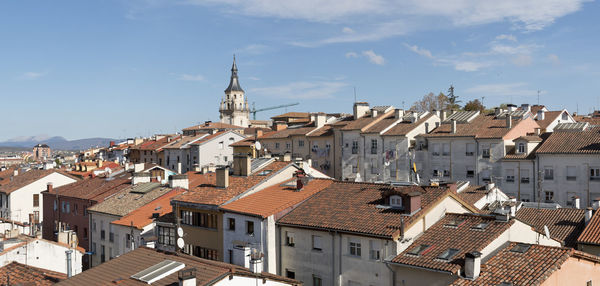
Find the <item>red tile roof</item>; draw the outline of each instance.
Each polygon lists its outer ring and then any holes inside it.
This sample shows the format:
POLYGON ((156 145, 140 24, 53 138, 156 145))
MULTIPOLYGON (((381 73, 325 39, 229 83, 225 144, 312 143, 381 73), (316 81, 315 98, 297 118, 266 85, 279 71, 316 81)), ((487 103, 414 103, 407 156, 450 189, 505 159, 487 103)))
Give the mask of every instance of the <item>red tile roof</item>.
POLYGON ((9 182, 4 184, 0 185, 0 192, 2 193, 9 194, 28 185, 41 179, 53 173, 59 173, 63 175, 73 179, 78 180, 78 179, 62 171, 51 169, 49 170, 32 170, 25 172, 20 171, 18 175, 13 177, 11 182, 9 177, 9 182))
POLYGON ((555 120, 561 115, 563 111, 546 111, 544 114, 544 120, 537 120, 536 118, 536 121, 541 128, 545 129, 555 120))
POLYGON ((578 132, 568 131, 557 131, 552 133, 541 145, 536 152, 539 154, 600 154, 600 127, 595 127, 587 130, 578 132))
POLYGON ((126 173, 107 180, 106 178, 98 177, 86 180, 76 182, 66 185, 60 187, 54 188, 52 194, 57 194, 60 196, 77 198, 91 200, 99 202, 103 201, 106 198, 126 188, 130 187, 130 180, 127 173, 126 173))
POLYGON ((182 129, 184 131, 200 130, 207 129, 244 129, 244 127, 218 122, 209 122, 202 124, 193 126, 182 129))
POLYGON ((184 192, 184 189, 174 189, 169 192, 161 196, 147 204, 131 212, 125 216, 110 223, 125 226, 132 226, 141 229, 148 225, 153 221, 152 215, 157 212, 160 216, 172 212, 172 207, 169 201, 174 197, 184 192))
MULTIPOLYGON (((494 114, 489 114, 487 115, 481 114, 467 123, 456 123, 456 133, 451 133, 451 124, 442 124, 437 128, 434 129, 431 133, 422 135, 425 137, 464 137, 487 138, 503 138, 511 129, 506 128, 506 118, 496 118, 494 114)), ((512 124, 513 127, 523 120, 516 118, 518 119, 513 119, 512 124)))
MULTIPOLYGON (((418 192, 422 194, 420 210, 410 216, 399 210, 377 207, 384 204, 383 192, 393 189, 388 185, 384 184, 345 182, 337 181, 310 198, 279 220, 278 224, 308 228, 329 229, 382 237, 392 238, 400 234, 401 225, 403 220, 407 228, 445 198, 451 196, 462 203, 455 192, 445 187, 432 187, 410 186, 392 188, 404 193, 418 192)), ((472 211, 477 212, 475 207, 464 203, 464 205, 472 211)))
POLYGON ((307 118, 311 115, 309 113, 305 112, 288 112, 283 114, 271 117, 272 119, 279 118, 307 118))
POLYGON ((40 268, 29 266, 14 261, 0 268, 0 280, 3 286, 5 282, 10 281, 11 285, 46 286, 49 286, 67 278, 65 274, 40 268))
POLYGON ((271 215, 276 214, 286 209, 291 208, 332 184, 333 180, 319 179, 312 180, 300 191, 296 191, 296 187, 289 187, 289 183, 295 184, 296 180, 294 179, 283 184, 275 185, 267 188, 258 192, 224 205, 220 207, 222 210, 258 216, 265 218, 271 215))
POLYGON ((490 191, 485 188, 487 187, 483 186, 471 185, 459 193, 458 192, 458 196, 466 202, 472 204, 474 204, 486 196, 490 191))
POLYGON ((259 137, 259 141, 261 139, 272 139, 285 138, 289 138, 290 136, 301 135, 305 135, 315 129, 315 127, 301 127, 297 128, 289 128, 282 130, 274 132, 271 132, 259 137))
POLYGON ((357 119, 348 122, 340 129, 345 130, 359 130, 362 132, 375 125, 392 115, 395 113, 393 109, 386 113, 380 114, 376 117, 373 118, 371 115, 366 115, 357 119))
POLYGON ((174 137, 168 136, 167 136, 157 140, 149 140, 142 143, 131 148, 133 149, 144 150, 148 151, 149 150, 153 151, 161 149, 161 148, 170 143, 170 141, 176 140, 179 136, 174 137))
POLYGON ((575 247, 577 238, 583 231, 585 226, 584 217, 585 210, 581 209, 566 208, 550 209, 542 209, 522 207, 516 212, 516 218, 523 222, 532 226, 540 233, 544 233, 544 226, 548 227, 551 237, 556 240, 563 242, 564 246, 575 247))
POLYGON ((167 145, 163 146, 163 149, 177 149, 182 147, 195 141, 199 141, 201 137, 207 136, 207 133, 200 133, 194 136, 181 136, 181 137, 177 139, 172 141, 167 145))
POLYGON ((595 211, 594 215, 578 238, 576 243, 591 244, 600 245, 600 211, 595 211))
POLYGON ((392 260, 393 263, 420 267, 458 274, 464 263, 464 257, 467 252, 476 251, 480 252, 512 226, 514 219, 506 222, 496 220, 494 216, 485 216, 469 214, 448 214, 428 229, 405 250, 394 258, 392 260), (459 251, 447 261, 437 258, 442 254, 451 248, 459 251), (430 247, 426 249, 419 255, 414 255, 410 254, 414 247, 421 245, 426 245, 430 247), (483 223, 489 223, 483 230, 473 228, 478 225, 483 223), (458 226, 449 226, 449 225, 458 223, 458 226))
POLYGON ((172 199, 178 201, 198 204, 215 205, 221 205, 234 197, 241 194, 247 190, 268 178, 290 164, 290 162, 273 162, 260 170, 273 170, 270 174, 265 176, 259 175, 259 170, 247 177, 243 176, 229 176, 229 187, 224 189, 216 186, 216 173, 208 173, 204 174, 193 172, 187 172, 189 182, 190 190, 172 199))
MULTIPOLYGON (((425 116, 413 123, 407 122, 401 122, 396 125, 388 130, 382 135, 393 136, 404 136, 428 120, 433 116, 433 114, 429 114, 425 116)), ((429 126, 430 130, 434 128, 434 126, 429 126)))
POLYGON ((510 282, 514 285, 541 285, 556 271, 561 268, 561 266, 568 258, 572 256, 594 261, 598 258, 588 255, 586 255, 572 249, 537 245, 530 245, 530 247, 525 253, 521 253, 510 251, 518 244, 513 242, 509 244, 503 249, 489 260, 482 266, 480 275, 477 279, 471 280, 459 278, 451 284, 454 285, 498 285, 503 282, 510 282))

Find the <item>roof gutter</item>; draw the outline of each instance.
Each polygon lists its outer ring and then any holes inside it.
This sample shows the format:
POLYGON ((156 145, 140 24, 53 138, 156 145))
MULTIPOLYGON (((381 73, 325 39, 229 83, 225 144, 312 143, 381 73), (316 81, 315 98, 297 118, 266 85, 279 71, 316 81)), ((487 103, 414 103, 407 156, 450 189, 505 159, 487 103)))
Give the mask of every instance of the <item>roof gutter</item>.
POLYGON ((335 232, 351 234, 365 236, 377 238, 389 239, 393 240, 393 239, 392 235, 381 235, 365 233, 353 231, 340 230, 321 227, 307 226, 292 224, 278 222, 275 224, 282 226, 300 228, 307 229, 311 229, 323 231, 328 232, 335 232))
POLYGON ((455 275, 456 274, 450 271, 435 269, 424 267, 413 265, 406 264, 402 263, 394 262, 390 260, 387 260, 383 262, 387 265, 385 266, 392 264, 390 265, 395 265, 399 266, 413 268, 428 271, 446 274, 453 275, 455 275))

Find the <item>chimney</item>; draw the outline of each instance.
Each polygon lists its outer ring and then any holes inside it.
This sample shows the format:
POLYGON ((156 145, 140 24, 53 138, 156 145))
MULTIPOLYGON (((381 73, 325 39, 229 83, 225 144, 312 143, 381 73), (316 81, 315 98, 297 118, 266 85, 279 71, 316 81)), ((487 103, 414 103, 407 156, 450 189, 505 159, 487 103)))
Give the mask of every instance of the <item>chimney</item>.
POLYGON ((145 164, 143 163, 136 163, 138 164, 134 164, 134 172, 140 172, 144 170, 145 164))
POLYGON ((395 109, 394 116, 395 119, 401 119, 404 115, 404 110, 402 109, 395 109))
POLYGON ((580 209, 580 200, 579 196, 573 196, 572 199, 572 203, 574 208, 579 209, 580 209))
POLYGON ((272 129, 275 131, 279 131, 287 129, 287 124, 284 122, 274 122, 273 125, 272 129))
POLYGON ((283 156, 283 161, 286 162, 290 162, 292 157, 291 154, 292 153, 286 152, 283 156))
POLYGON ((251 169, 251 159, 249 155, 247 154, 236 154, 238 155, 234 155, 234 175, 241 176, 249 176, 252 170, 251 169))
POLYGON ((193 172, 200 172, 201 170, 200 166, 198 164, 194 164, 193 170, 195 171, 193 172))
POLYGON ((539 109, 541 110, 538 110, 537 114, 537 118, 536 118, 538 121, 546 119, 545 118, 545 111, 543 109, 539 109))
POLYGON ((528 104, 522 104, 521 107, 522 110, 527 111, 531 111, 531 106, 528 104))
POLYGON ((115 146, 115 141, 110 141, 109 145, 110 143, 110 147, 111 147, 115 146))
POLYGON ((178 274, 179 286, 195 286, 197 285, 196 280, 196 268, 188 268, 190 269, 185 269, 178 272, 178 274))
POLYGON ((490 182, 486 184, 486 189, 487 191, 492 190, 495 186, 495 184, 491 182, 490 182))
POLYGON ((369 104, 365 102, 355 102, 353 108, 353 114, 354 120, 355 120, 364 116, 369 110, 369 104))
POLYGON ((414 191, 410 193, 402 200, 404 209, 408 214, 412 214, 421 209, 421 202, 422 194, 419 192, 414 191))
POLYGON ((501 112, 502 114, 502 109, 498 108, 500 107, 495 107, 497 108, 494 108, 494 115, 498 116, 501 112))
POLYGON ((297 170, 295 174, 296 180, 296 191, 301 191, 304 186, 303 179, 305 178, 305 174, 303 170, 299 169, 301 170, 297 170))
POLYGON ((259 138, 262 137, 263 133, 263 130, 259 129, 256 129, 255 132, 255 138, 259 138))
POLYGON ((481 253, 477 251, 473 251, 465 254, 465 258, 464 273, 465 278, 473 280, 477 278, 480 275, 481 253))
POLYGON ((227 166, 220 168, 219 167, 216 171, 216 186, 220 188, 227 188, 229 185, 229 168, 230 167, 227 166))
POLYGON ((534 134, 539 136, 541 133, 541 128, 534 128, 534 134))
POLYGON ((136 185, 142 183, 149 183, 151 178, 151 174, 149 173, 135 172, 134 174, 133 172, 132 183, 134 185, 136 185))
POLYGON ((125 171, 129 171, 129 164, 127 161, 125 164, 125 171))
POLYGON ((179 162, 177 164, 177 173, 180 174, 182 173, 182 164, 183 163, 179 162))
POLYGON ((425 124, 425 134, 428 134, 429 132, 429 124, 427 121, 425 124))
POLYGON ((446 120, 446 116, 447 112, 444 110, 441 111, 441 115, 440 117, 441 121, 442 121, 446 120))
POLYGON ((172 188, 178 188, 189 189, 189 183, 188 176, 186 175, 171 175, 169 179, 169 187, 172 188))
POLYGON ((103 161, 102 160, 98 160, 97 163, 97 167, 100 168, 103 166, 103 161))
POLYGON ((13 177, 14 177, 18 176, 19 172, 18 169, 15 169, 13 172, 13 177))
POLYGON ((585 212, 585 224, 587 225, 591 219, 593 214, 593 209, 590 207, 588 207, 585 212))
POLYGON ((513 104, 508 104, 507 107, 509 112, 515 111, 517 108, 517 106, 513 104))
POLYGON ((66 256, 67 270, 67 276, 68 278, 72 277, 72 269, 71 256, 73 251, 69 249, 65 251, 66 256))
POLYGON ((598 210, 600 206, 600 197, 597 197, 592 200, 592 207, 594 210, 598 210))
POLYGON ((451 122, 451 133, 454 134, 456 133, 457 124, 455 119, 452 119, 451 122))
POLYGON ((371 114, 372 118, 374 118, 378 116, 378 111, 375 109, 371 109, 371 114))
POLYGON ((509 129, 513 128, 512 127, 512 115, 508 114, 507 113, 506 120, 506 127, 509 129))
POLYGON ((326 114, 322 113, 317 113, 315 116, 315 127, 318 128, 323 127, 325 125, 326 121, 326 114))
POLYGON ((52 182, 48 182, 47 185, 47 191, 48 193, 52 193, 53 191, 53 184, 52 182))

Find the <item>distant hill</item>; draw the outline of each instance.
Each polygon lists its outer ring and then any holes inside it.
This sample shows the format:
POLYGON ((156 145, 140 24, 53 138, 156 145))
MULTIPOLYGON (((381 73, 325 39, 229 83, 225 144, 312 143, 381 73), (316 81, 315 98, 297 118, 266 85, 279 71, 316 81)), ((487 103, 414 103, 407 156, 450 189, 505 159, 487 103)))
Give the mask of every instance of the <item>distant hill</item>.
POLYGON ((52 137, 41 135, 40 136, 20 137, 14 138, 0 143, 0 147, 19 147, 31 149, 35 145, 40 143, 47 144, 51 149, 58 150, 82 150, 97 146, 106 147, 110 145, 110 141, 120 142, 118 139, 102 138, 90 138, 74 140, 68 140, 63 137, 58 136, 52 137))

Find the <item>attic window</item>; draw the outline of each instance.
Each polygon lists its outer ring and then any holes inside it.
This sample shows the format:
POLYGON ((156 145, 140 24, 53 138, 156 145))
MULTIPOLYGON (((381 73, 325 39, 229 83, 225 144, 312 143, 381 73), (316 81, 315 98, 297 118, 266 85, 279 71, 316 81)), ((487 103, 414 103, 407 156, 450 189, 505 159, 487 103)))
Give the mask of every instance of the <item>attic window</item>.
POLYGON ((273 172, 271 171, 273 170, 264 170, 260 172, 256 175, 261 176, 265 176, 273 172))
POLYGON ((459 251, 458 249, 450 248, 449 248, 437 257, 439 259, 446 261, 448 261, 458 253, 459 251))
POLYGON ((465 220, 464 218, 452 218, 454 219, 450 219, 446 224, 444 224, 445 227, 449 227, 456 228, 462 224, 465 220))
POLYGON ((421 255, 427 250, 431 247, 430 245, 422 244, 413 248, 408 252, 406 253, 408 254, 416 256, 420 256, 421 255))
POLYGON ((397 195, 393 195, 389 197, 389 203, 391 207, 401 207, 402 205, 402 197, 397 195))
POLYGON ((472 229, 477 230, 483 230, 491 223, 487 222, 482 222, 472 227, 472 229))
POLYGON ((518 146, 518 153, 525 153, 525 144, 523 143, 519 143, 518 146))
POLYGON ((528 244, 518 243, 510 250, 511 252, 520 253, 524 253, 532 246, 528 244))

